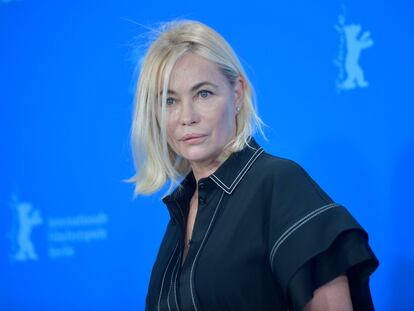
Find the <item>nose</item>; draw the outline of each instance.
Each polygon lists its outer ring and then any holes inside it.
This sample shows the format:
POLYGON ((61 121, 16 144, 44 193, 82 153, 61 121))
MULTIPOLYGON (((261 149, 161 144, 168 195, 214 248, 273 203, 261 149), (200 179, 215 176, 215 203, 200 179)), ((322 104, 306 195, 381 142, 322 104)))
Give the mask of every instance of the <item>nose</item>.
POLYGON ((181 112, 180 117, 181 125, 191 125, 199 122, 199 115, 194 106, 192 101, 188 100, 182 102, 181 112))

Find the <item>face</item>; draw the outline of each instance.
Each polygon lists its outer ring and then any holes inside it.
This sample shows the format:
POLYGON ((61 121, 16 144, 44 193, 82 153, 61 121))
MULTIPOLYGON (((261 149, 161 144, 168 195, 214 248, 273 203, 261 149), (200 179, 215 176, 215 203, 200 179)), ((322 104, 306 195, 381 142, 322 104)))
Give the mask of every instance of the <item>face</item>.
POLYGON ((199 55, 192 53, 186 53, 176 62, 170 77, 166 106, 168 143, 177 154, 193 163, 210 165, 222 154, 227 143, 236 136, 236 121, 237 107, 241 107, 243 92, 243 84, 240 79, 233 87, 225 76, 221 73, 216 64, 199 55))

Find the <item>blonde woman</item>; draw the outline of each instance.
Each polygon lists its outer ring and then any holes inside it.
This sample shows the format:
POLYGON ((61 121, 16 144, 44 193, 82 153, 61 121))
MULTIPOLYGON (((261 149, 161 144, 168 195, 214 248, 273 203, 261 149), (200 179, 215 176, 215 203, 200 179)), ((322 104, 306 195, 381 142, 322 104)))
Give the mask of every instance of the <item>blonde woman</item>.
POLYGON ((253 138, 254 133, 261 130, 261 121, 255 110, 253 89, 235 53, 226 41, 211 28, 197 21, 182 20, 163 24, 142 61, 136 93, 132 132, 133 151, 137 172, 133 179, 136 194, 149 194, 157 191, 167 183, 178 186, 162 199, 171 216, 152 271, 146 301, 146 310, 360 310, 373 310, 369 286, 369 277, 379 264, 367 242, 367 234, 344 207, 334 202, 297 163, 266 153, 253 138))

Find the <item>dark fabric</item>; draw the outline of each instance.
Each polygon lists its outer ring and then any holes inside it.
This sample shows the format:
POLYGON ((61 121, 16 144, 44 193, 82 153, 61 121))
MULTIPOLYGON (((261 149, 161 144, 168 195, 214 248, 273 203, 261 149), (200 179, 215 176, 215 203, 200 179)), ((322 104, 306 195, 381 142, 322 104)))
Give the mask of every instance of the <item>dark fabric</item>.
POLYGON ((302 310, 306 303, 312 298, 314 290, 327 283, 339 275, 347 275, 351 291, 351 296, 354 311, 374 310, 369 290, 368 279, 369 276, 377 266, 375 257, 371 250, 367 245, 366 237, 355 230, 349 230, 341 233, 327 250, 312 258, 300 267, 289 282, 288 289, 288 298, 293 310, 302 310), (359 251, 353 250, 358 247, 359 251))
POLYGON ((211 175, 196 182, 191 172, 172 194, 163 199, 171 216, 152 271, 146 301, 146 309, 151 310, 286 310, 302 310, 317 288, 344 273, 348 276, 353 303, 356 310, 373 310, 369 287, 369 277, 379 264, 368 244, 368 235, 348 211, 342 206, 334 202, 303 169, 295 162, 265 153, 253 139, 242 151, 233 154, 211 175), (183 266, 181 264, 189 201, 196 187, 199 192, 199 205, 193 231, 192 242, 183 266))

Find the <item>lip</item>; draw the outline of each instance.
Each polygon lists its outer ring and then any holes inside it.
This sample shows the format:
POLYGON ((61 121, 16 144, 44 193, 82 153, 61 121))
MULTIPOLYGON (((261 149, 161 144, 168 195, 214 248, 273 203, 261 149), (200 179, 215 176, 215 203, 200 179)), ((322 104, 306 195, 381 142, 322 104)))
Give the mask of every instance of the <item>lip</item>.
POLYGON ((200 142, 203 138, 207 136, 208 135, 200 134, 199 134, 192 133, 184 135, 181 139, 181 141, 188 143, 195 143, 200 142))

